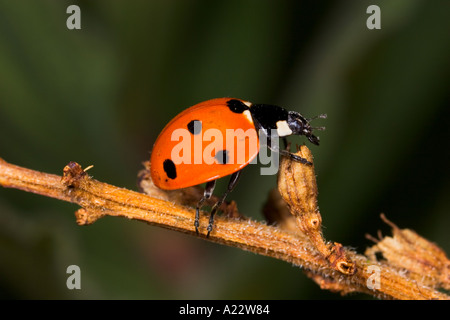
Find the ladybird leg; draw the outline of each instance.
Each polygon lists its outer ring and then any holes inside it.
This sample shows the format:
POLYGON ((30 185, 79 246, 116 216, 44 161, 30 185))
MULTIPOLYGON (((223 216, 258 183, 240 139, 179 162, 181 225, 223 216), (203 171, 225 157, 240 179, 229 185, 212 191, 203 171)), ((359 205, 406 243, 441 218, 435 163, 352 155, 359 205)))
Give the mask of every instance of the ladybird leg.
POLYGON ((289 157, 293 160, 299 162, 303 164, 310 165, 312 165, 312 163, 306 159, 304 158, 289 152, 290 151, 284 150, 280 150, 279 153, 283 156, 289 157))
POLYGON ((206 185, 203 196, 199 201, 196 208, 196 212, 194 224, 196 231, 197 235, 199 234, 198 230, 199 224, 199 212, 201 208, 203 205, 204 201, 210 198, 214 190, 216 184, 216 180, 214 180, 206 183, 206 185))
MULTIPOLYGON (((283 149, 280 150, 279 146, 277 145, 272 145, 271 140, 271 139, 268 135, 267 140, 267 146, 271 151, 279 153, 280 155, 288 157, 295 161, 308 165, 312 165, 312 163, 306 159, 294 154, 287 150, 283 149)), ((285 141, 285 139, 282 140, 285 141)))
POLYGON ((214 219, 214 216, 217 211, 225 200, 228 194, 233 191, 239 180, 241 174, 241 170, 239 170, 231 175, 230 180, 228 184, 227 190, 225 192, 222 196, 220 200, 214 205, 211 211, 209 222, 209 224, 207 228, 208 234, 207 232, 207 236, 208 238, 211 231, 212 231, 214 219))

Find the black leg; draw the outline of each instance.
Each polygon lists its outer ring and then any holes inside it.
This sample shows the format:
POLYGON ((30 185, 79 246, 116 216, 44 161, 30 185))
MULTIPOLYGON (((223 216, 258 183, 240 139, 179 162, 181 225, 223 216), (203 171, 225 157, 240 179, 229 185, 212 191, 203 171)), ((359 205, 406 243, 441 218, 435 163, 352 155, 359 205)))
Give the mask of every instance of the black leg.
POLYGON ((299 162, 303 164, 310 165, 312 165, 312 163, 306 159, 289 152, 290 151, 284 150, 280 150, 279 153, 283 156, 289 157, 293 160, 299 162))
POLYGON ((198 230, 199 224, 199 211, 203 205, 204 201, 210 198, 214 190, 216 184, 216 180, 211 181, 207 182, 203 196, 198 203, 196 208, 196 212, 194 225, 196 230, 197 235, 199 234, 198 230))
POLYGON ((235 187, 239 179, 241 172, 241 170, 236 172, 231 175, 229 183, 227 189, 220 200, 214 205, 211 211, 209 222, 209 224, 207 228, 207 236, 208 238, 211 231, 212 231, 214 219, 214 215, 225 200, 227 196, 235 187))
MULTIPOLYGON (((276 152, 283 156, 289 157, 293 160, 307 165, 312 165, 312 163, 306 159, 296 155, 287 150, 283 149, 280 150, 279 146, 273 146, 271 142, 271 137, 267 136, 267 146, 271 151, 276 152)), ((283 136, 283 140, 286 145, 287 145, 287 141, 283 136)))

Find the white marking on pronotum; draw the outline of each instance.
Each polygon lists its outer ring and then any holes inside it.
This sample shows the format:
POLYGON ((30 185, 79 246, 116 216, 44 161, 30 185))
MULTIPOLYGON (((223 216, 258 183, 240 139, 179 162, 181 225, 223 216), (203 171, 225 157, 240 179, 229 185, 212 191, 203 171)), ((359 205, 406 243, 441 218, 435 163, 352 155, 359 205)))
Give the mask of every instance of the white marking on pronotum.
POLYGON ((280 137, 288 136, 292 134, 293 133, 291 129, 289 127, 286 121, 285 120, 281 120, 277 122, 276 121, 277 131, 277 132, 280 137))
POLYGON ((245 110, 243 113, 244 116, 252 123, 253 123, 253 120, 251 114, 249 110, 245 110))
POLYGON ((250 108, 252 105, 252 103, 248 101, 241 101, 250 108))

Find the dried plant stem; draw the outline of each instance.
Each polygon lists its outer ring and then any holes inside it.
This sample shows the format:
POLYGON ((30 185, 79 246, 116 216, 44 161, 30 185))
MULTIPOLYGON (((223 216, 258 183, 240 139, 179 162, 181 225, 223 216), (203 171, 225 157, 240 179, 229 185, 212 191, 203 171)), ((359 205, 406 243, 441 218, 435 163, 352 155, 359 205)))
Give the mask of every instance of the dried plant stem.
MULTIPOLYGON (((366 256, 357 254, 344 248, 346 256, 354 262, 356 272, 350 276, 335 270, 304 234, 293 232, 247 219, 237 219, 218 216, 213 231, 207 240, 239 248, 286 261, 304 268, 309 276, 315 280, 323 288, 343 293, 354 292, 364 292, 379 298, 408 299, 450 299, 448 296, 430 287, 418 285, 417 281, 404 276, 396 269, 385 264, 369 260, 366 256), (367 284, 371 277, 370 266, 375 266, 380 269, 380 279, 379 288, 369 289, 367 284)), ((63 177, 31 170, 10 164, 0 158, 0 186, 14 188, 78 204, 83 208, 76 212, 77 224, 89 224, 106 215, 124 217, 144 221, 151 224, 195 235, 193 220, 195 211, 189 208, 133 191, 120 188, 92 179, 78 164, 71 162, 64 169, 63 177)), ((207 216, 202 216, 200 223, 200 234, 206 234, 207 216)))

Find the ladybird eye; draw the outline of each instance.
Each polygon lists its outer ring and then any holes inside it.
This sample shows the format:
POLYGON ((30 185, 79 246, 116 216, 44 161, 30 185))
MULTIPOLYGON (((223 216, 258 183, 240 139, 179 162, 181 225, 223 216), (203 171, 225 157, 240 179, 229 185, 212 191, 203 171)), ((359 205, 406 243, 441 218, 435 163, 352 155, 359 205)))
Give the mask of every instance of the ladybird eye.
POLYGON ((187 127, 190 133, 194 135, 200 134, 202 129, 202 122, 199 120, 193 120, 188 123, 187 127))
POLYGON ((249 109, 247 105, 246 105, 241 101, 236 99, 232 99, 228 101, 227 100, 227 105, 232 112, 237 113, 243 113, 244 111, 249 109))
POLYGON ((171 179, 175 179, 177 176, 176 168, 174 162, 170 159, 166 159, 163 163, 163 168, 166 173, 167 176, 171 179))
POLYGON ((229 161, 228 151, 226 150, 221 150, 216 153, 215 158, 219 164, 227 164, 229 161))

